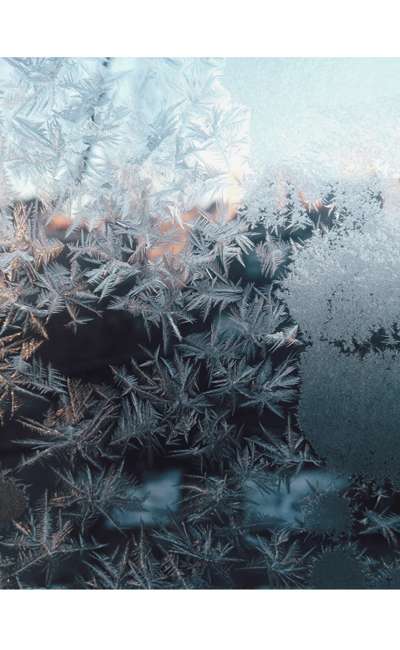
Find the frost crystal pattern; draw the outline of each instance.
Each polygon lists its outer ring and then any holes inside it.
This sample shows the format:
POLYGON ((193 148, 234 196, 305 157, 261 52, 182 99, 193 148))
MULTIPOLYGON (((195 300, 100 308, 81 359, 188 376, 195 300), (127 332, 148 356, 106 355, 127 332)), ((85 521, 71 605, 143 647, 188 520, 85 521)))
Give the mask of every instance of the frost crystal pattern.
POLYGON ((171 589, 260 588, 362 588, 398 585, 400 466, 400 265, 400 159, 399 154, 395 62, 180 59, 104 59, 20 58, 0 60, 0 588, 171 589), (265 144, 264 163, 254 155, 265 144), (382 80, 384 98, 374 97, 382 80), (247 70, 241 82, 235 70, 247 70), (356 83, 364 69, 365 85, 356 83))

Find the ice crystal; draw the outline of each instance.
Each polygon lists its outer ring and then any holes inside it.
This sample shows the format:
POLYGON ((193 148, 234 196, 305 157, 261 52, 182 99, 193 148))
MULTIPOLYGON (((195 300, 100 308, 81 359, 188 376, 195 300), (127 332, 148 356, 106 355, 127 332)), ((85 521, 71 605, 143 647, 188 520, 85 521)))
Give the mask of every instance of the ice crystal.
POLYGON ((8 182, 9 193, 2 205, 16 198, 36 198, 67 211, 80 223, 88 222, 93 226, 110 213, 140 221, 143 217, 143 209, 159 219, 179 219, 181 214, 195 206, 205 208, 217 201, 240 201, 243 195, 243 184, 248 172, 248 114, 246 109, 235 104, 221 83, 222 61, 209 59, 122 59, 11 59, 1 61, 2 83, 1 113, 2 173, 8 182))

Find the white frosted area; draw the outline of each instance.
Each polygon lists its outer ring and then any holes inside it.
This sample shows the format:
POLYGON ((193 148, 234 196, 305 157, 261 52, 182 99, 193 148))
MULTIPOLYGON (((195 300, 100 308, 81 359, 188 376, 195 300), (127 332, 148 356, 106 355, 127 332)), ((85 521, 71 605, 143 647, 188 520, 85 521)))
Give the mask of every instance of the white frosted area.
POLYGON ((188 209, 195 203, 203 205, 218 196, 233 194, 239 201, 243 196, 242 184, 251 178, 248 156, 250 148, 250 165, 258 178, 267 167, 269 179, 283 174, 309 193, 316 193, 327 180, 359 179, 372 172, 382 177, 400 177, 400 128, 398 119, 400 98, 400 61, 396 59, 272 59, 112 59, 107 69, 102 68, 103 59, 45 60, 25 75, 3 58, 0 62, 2 159, 7 163, 5 172, 11 193, 24 197, 36 194, 53 196, 60 193, 77 172, 75 168, 89 141, 92 145, 83 191, 92 194, 111 180, 115 185, 121 174, 126 180, 135 164, 139 165, 143 182, 152 182, 152 195, 168 192, 179 209, 188 209), (28 119, 41 127, 44 139, 35 139, 16 128, 14 117, 28 119), (91 110, 101 94, 103 107, 98 109, 97 131, 90 122, 91 110), (149 138, 162 139, 152 151, 148 150, 149 138))
POLYGON ((372 332, 383 327, 388 335, 394 324, 400 322, 400 269, 399 265, 400 223, 397 211, 379 210, 367 223, 361 231, 357 229, 345 234, 339 229, 325 234, 315 234, 298 253, 295 258, 291 275, 285 284, 290 294, 284 296, 288 302, 292 315, 301 325, 302 331, 314 341, 322 337, 331 341, 343 340, 347 347, 352 347, 353 341, 362 342, 369 339, 372 332))
POLYGON ((61 195, 73 183, 79 173, 79 165, 87 146, 87 137, 90 131, 91 114, 98 98, 95 81, 101 68, 101 59, 54 59, 48 58, 29 61, 24 59, 0 60, 0 171, 1 179, 0 204, 5 204, 17 199, 41 198, 45 201, 61 195))
POLYGON ((274 167, 297 171, 308 176, 335 178, 361 176, 372 171, 385 175, 400 175, 400 128, 399 117, 400 95, 400 59, 292 59, 228 59, 224 79, 225 85, 238 100, 246 103, 251 111, 251 137, 252 147, 251 162, 255 168, 274 167))
POLYGON ((223 61, 212 59, 113 59, 109 62, 99 59, 0 60, 0 144, 1 204, 6 204, 16 198, 39 198, 45 201, 69 201, 69 210, 74 217, 94 218, 108 213, 111 208, 124 216, 142 212, 144 194, 149 212, 160 218, 178 218, 182 213, 195 207, 205 208, 215 201, 238 203, 243 197, 245 180, 249 173, 248 162, 249 129, 247 109, 236 102, 223 85, 223 61))
POLYGON ((184 210, 194 202, 206 204, 216 194, 233 192, 239 200, 243 195, 241 184, 250 178, 247 150, 251 149, 250 164, 257 176, 267 167, 271 178, 283 173, 311 192, 328 180, 362 178, 367 172, 386 177, 400 177, 400 128, 399 124, 400 80, 400 60, 394 59, 228 59, 113 59, 107 69, 102 68, 103 59, 47 59, 32 66, 26 76, 4 59, 0 61, 2 159, 6 162, 6 179, 11 187, 10 193, 24 197, 36 194, 59 194, 69 177, 76 175, 75 167, 89 140, 92 144, 86 182, 88 194, 111 178, 115 183, 115 167, 129 175, 129 164, 139 163, 142 175, 153 183, 153 193, 167 191, 184 210), (30 120, 42 129, 42 140, 16 128, 15 117, 30 120), (105 110, 98 109, 98 131, 90 123, 90 113, 100 94, 105 110), (147 150, 148 138, 163 136, 168 129, 172 130, 151 153, 147 150), (247 108, 252 116, 250 127, 247 108))

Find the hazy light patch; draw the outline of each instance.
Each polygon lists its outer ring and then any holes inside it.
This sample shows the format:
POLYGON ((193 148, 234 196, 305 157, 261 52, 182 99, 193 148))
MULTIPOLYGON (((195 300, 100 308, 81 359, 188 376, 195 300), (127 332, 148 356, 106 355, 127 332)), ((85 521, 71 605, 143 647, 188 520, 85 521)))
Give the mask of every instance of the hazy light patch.
POLYGON ((304 173, 347 176, 361 175, 372 170, 384 175, 397 174, 400 169, 400 131, 398 118, 400 99, 400 59, 266 59, 228 59, 225 66, 224 84, 238 101, 245 103, 251 111, 251 162, 257 170, 263 169, 265 165, 276 167, 302 168, 304 173))
MULTIPOLYGON (((121 528, 135 528, 143 525, 147 525, 151 526, 155 525, 160 526, 167 524, 170 519, 171 514, 176 513, 178 509, 181 489, 181 471, 173 469, 168 471, 157 474, 149 475, 142 485, 133 489, 131 494, 132 500, 132 508, 115 509, 112 514, 113 521, 121 528), (137 507, 140 501, 141 507, 137 507)), ((112 524, 106 523, 107 528, 112 524)))

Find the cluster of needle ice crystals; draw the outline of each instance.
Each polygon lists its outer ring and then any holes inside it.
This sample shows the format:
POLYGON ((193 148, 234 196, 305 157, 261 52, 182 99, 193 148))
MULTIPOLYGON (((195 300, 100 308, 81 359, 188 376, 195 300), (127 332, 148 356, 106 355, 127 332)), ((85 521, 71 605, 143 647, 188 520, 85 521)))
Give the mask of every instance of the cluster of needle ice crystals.
POLYGON ((149 222, 149 215, 160 220, 179 220, 181 214, 196 207, 205 209, 215 201, 240 201, 242 194, 242 186, 248 170, 248 110, 233 103, 221 80, 224 61, 209 59, 3 59, 0 63, 0 115, 1 203, 5 205, 16 199, 35 198, 65 211, 77 221, 93 227, 105 217, 149 222))

